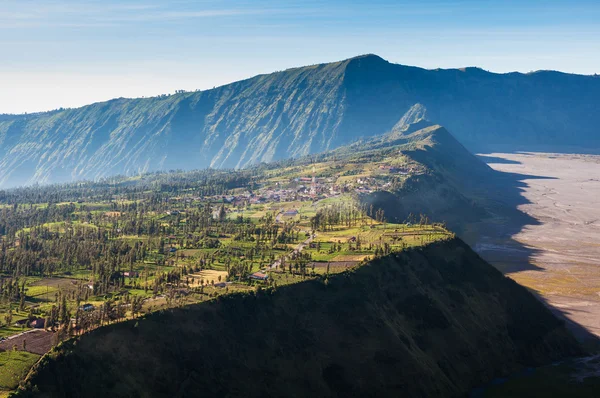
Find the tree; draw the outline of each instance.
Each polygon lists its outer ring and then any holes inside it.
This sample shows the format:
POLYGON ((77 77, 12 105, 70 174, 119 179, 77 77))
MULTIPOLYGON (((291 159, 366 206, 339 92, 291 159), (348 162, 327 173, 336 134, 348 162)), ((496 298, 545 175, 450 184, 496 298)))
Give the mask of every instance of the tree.
POLYGON ((9 326, 12 322, 13 317, 12 313, 12 309, 9 308, 9 309, 5 316, 5 321, 7 326, 9 326))
POLYGON ((25 305, 25 295, 23 292, 21 295, 19 306, 19 311, 24 311, 25 305))
POLYGON ((70 337, 74 335, 73 325, 72 322, 68 322, 67 329, 67 336, 70 337))
POLYGON ((222 205, 221 205, 218 216, 220 221, 223 222, 226 220, 226 216, 227 216, 224 204, 222 205))
POLYGON ((69 316, 68 311, 66 297, 63 293, 62 298, 60 306, 59 315, 61 325, 65 325, 69 320, 69 316))

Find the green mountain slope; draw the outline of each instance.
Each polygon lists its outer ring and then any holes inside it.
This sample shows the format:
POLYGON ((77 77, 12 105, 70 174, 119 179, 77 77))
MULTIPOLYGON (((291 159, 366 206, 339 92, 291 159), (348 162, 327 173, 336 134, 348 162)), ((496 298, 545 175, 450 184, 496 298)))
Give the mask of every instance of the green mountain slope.
POLYGON ((78 108, 38 114, 0 117, 0 184, 7 186, 33 182, 56 182, 84 178, 92 179, 115 174, 134 174, 141 171, 217 167, 242 167, 254 163, 304 155, 338 147, 360 138, 382 134, 418 115, 446 126, 466 145, 497 144, 521 145, 549 144, 600 147, 600 115, 596 110, 600 96, 600 78, 550 72, 495 74, 474 68, 459 70, 430 70, 391 64, 373 54, 339 62, 298 68, 256 77, 210 90, 144 99, 119 99, 78 108))
MULTIPOLYGON (((371 193, 360 195, 359 199, 365 204, 384 210, 387 219, 401 222, 413 217, 416 222, 422 213, 432 220, 447 222, 453 230, 459 232, 468 224, 490 216, 487 210, 489 195, 481 195, 476 191, 488 184, 488 180, 496 180, 491 169, 456 140, 444 127, 430 123, 419 116, 396 127, 392 132, 342 147, 322 156, 330 161, 335 158, 338 163, 356 160, 357 163, 367 165, 396 165, 407 172, 396 178, 392 184, 385 185, 371 193)), ((378 169, 374 171, 362 171, 361 175, 381 176, 378 169)), ((397 170, 389 175, 398 175, 397 170)))
MULTIPOLYGON (((490 184, 498 184, 498 178, 488 166, 464 147, 443 127, 422 119, 415 112, 416 117, 408 118, 391 132, 313 155, 261 164, 246 168, 243 174, 237 174, 227 170, 213 170, 209 173, 225 173, 235 179, 236 175, 251 179, 266 189, 278 190, 283 188, 297 190, 302 183, 294 180, 312 175, 314 169, 322 186, 320 192, 329 195, 348 194, 374 210, 384 209, 386 219, 395 222, 403 222, 410 219, 418 222, 421 214, 427 216, 430 221, 445 222, 455 231, 461 233, 465 226, 492 216, 490 210, 497 213, 503 210, 487 190, 490 184)), ((180 173, 148 173, 138 177, 118 177, 107 180, 100 184, 81 183, 53 186, 48 187, 60 195, 56 201, 77 201, 85 198, 86 193, 90 187, 103 187, 117 192, 120 186, 134 186, 141 190, 154 188, 162 181, 181 177, 187 182, 204 173, 184 172, 180 173)), ((14 195, 25 195, 30 201, 38 195, 41 188, 35 186, 11 191, 0 191, 0 201, 14 195)))
POLYGON ((226 296, 211 302, 150 315, 142 319, 101 328, 60 346, 38 364, 17 396, 23 397, 130 396, 161 397, 221 396, 238 397, 312 396, 443 397, 462 396, 474 387, 529 366, 539 365, 581 353, 579 346, 547 308, 523 288, 486 263, 460 240, 454 239, 377 259, 351 272, 331 276, 328 281, 314 280, 254 294, 226 296))

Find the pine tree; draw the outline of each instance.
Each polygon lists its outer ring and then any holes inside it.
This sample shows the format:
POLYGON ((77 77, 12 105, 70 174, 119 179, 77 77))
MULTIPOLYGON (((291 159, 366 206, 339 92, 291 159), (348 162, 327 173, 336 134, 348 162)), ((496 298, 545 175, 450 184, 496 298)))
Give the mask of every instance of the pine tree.
POLYGON ((66 298, 64 294, 63 293, 61 304, 60 303, 59 316, 61 325, 65 325, 69 320, 69 316, 68 311, 66 298))
POLYGON ((226 217, 226 211, 224 205, 221 205, 219 212, 219 219, 221 222, 225 221, 226 217))

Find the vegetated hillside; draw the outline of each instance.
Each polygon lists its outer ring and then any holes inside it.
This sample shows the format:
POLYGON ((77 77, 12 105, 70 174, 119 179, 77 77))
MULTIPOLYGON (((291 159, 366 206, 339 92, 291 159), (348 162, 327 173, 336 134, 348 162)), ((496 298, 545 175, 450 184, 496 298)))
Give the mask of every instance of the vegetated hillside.
POLYGON ((116 174, 134 174, 142 171, 215 167, 242 167, 253 163, 298 156, 335 148, 361 138, 385 133, 416 112, 422 115, 449 128, 463 144, 496 144, 523 145, 546 144, 600 147, 598 100, 600 96, 600 78, 549 72, 496 74, 473 68, 446 70, 431 70, 392 64, 372 54, 339 62, 298 68, 256 77, 210 90, 142 99, 119 99, 78 108, 28 115, 0 117, 0 183, 6 186, 34 182, 58 182, 83 178, 93 179, 116 174))
POLYGON ((473 188, 485 183, 492 174, 492 170, 457 141, 444 127, 432 124, 424 120, 419 120, 414 123, 406 125, 387 134, 340 150, 349 152, 356 151, 358 147, 375 148, 390 146, 398 149, 398 153, 425 168, 425 173, 410 174, 401 185, 373 192, 360 198, 362 202, 384 210, 388 220, 407 220, 412 214, 417 221, 422 213, 434 221, 445 221, 455 230, 459 231, 467 223, 477 221, 487 216, 485 197, 480 198, 473 194, 473 188))
POLYGON ((392 397, 448 397, 464 395, 473 387, 528 366, 536 366, 581 353, 580 348, 561 322, 526 290, 485 262, 459 239, 453 239, 377 259, 353 271, 332 276, 327 280, 314 280, 247 295, 231 295, 206 303, 149 315, 144 318, 101 328, 55 349, 36 366, 18 397, 110 397, 133 396, 158 397, 226 396, 231 397, 329 396, 392 397))
POLYGON ((250 171, 260 171, 270 176, 300 177, 310 175, 314 169, 317 177, 331 179, 338 190, 350 187, 350 192, 357 192, 356 198, 368 209, 382 209, 387 220, 395 222, 419 222, 422 216, 436 222, 445 222, 455 231, 461 234, 463 227, 506 212, 488 192, 487 188, 498 183, 498 178, 490 167, 472 154, 443 127, 422 118, 421 105, 417 103, 391 132, 339 147, 334 150, 300 158, 269 163, 246 169, 250 171))

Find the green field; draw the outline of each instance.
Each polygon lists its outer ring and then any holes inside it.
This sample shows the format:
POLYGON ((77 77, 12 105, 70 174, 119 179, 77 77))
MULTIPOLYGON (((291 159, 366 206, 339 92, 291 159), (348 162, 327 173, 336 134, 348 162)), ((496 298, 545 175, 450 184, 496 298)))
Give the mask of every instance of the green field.
POLYGON ((448 231, 425 225, 417 227, 387 223, 381 213, 369 215, 354 189, 358 186, 365 190, 365 182, 356 179, 368 177, 372 188, 390 181, 390 175, 380 171, 380 163, 391 163, 384 159, 364 161, 360 156, 342 165, 328 161, 278 168, 236 172, 206 171, 172 174, 165 181, 161 176, 147 177, 161 183, 147 185, 143 178, 127 178, 122 186, 101 185, 74 198, 60 190, 19 199, 16 206, 5 207, 6 221, 0 220, 0 230, 11 232, 0 237, 7 249, 6 255, 10 264, 31 264, 28 268, 1 273, 0 293, 10 299, 0 307, 0 336, 11 336, 24 330, 11 325, 28 316, 47 319, 54 328, 66 329, 70 319, 76 319, 75 329, 83 333, 104 325, 163 309, 198 303, 227 294, 290 284, 344 271, 364 261, 412 246, 421 245, 453 236, 448 231), (318 185, 307 191, 305 178, 313 172, 318 175, 318 185), (267 280, 257 280, 251 274, 260 270, 271 274, 267 280), (285 266, 273 271, 270 266, 283 258, 285 266), (287 216, 283 212, 296 210, 298 214, 287 216), (314 243, 308 246, 309 237, 314 234, 314 243), (32 218, 35 222, 23 222, 24 217, 32 218), (1 321, 11 317, 10 326, 1 321), (92 309, 83 309, 85 304, 93 305, 92 309))
POLYGON ((7 337, 17 334, 21 333, 24 331, 28 330, 28 328, 23 328, 16 326, 5 326, 0 328, 0 338, 7 337))
POLYGON ((14 390, 30 369, 37 361, 41 357, 38 355, 21 351, 8 351, 4 352, 0 352, 0 390, 14 390))

